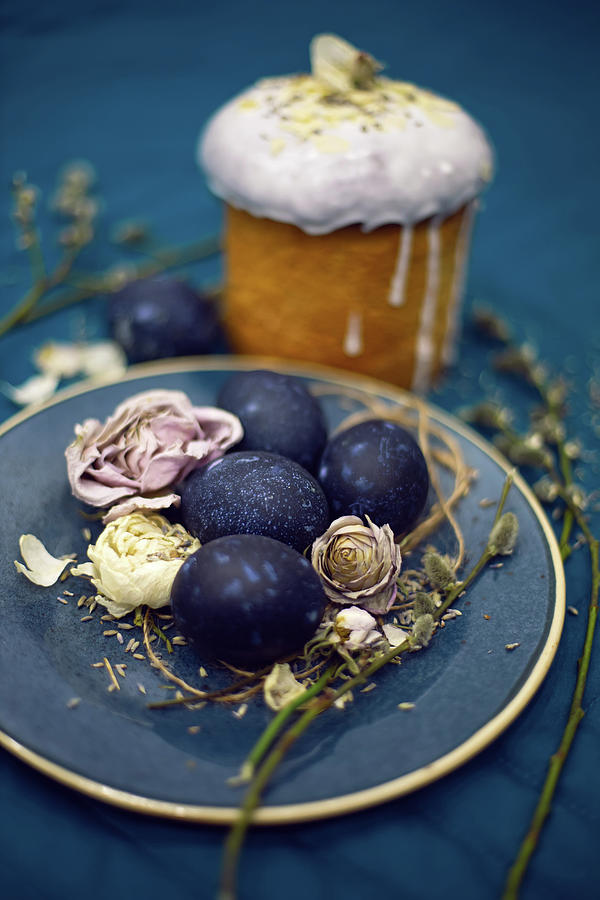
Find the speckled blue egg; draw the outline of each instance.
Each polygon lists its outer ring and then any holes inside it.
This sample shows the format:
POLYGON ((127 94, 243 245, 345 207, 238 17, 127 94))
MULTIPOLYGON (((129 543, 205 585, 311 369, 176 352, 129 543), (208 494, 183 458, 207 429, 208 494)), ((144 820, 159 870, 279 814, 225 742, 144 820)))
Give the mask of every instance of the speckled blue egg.
POLYGON ((233 535, 219 538, 203 546, 186 560, 179 571, 172 586, 171 601, 175 622, 182 633, 196 648, 204 659, 220 659, 245 668, 256 669, 298 652, 313 635, 322 617, 326 602, 320 579, 307 559, 290 547, 268 537, 252 535, 233 535))
POLYGON ((122 347, 130 363, 136 363, 152 359, 202 354, 214 351, 221 339, 221 330, 214 302, 196 291, 186 283, 170 276, 156 276, 133 281, 109 297, 108 308, 108 318, 112 336, 122 347))
POLYGON ((244 437, 238 449, 259 450, 276 453, 291 458, 308 470, 314 473, 327 439, 327 432, 323 414, 319 404, 300 379, 268 370, 256 370, 233 374, 222 387, 217 398, 217 405, 237 415, 244 427, 244 437))
POLYGON ((225 535, 240 534, 265 535, 289 545, 302 553, 329 525, 328 505, 322 489, 314 477, 294 461, 280 455, 257 451, 235 451, 192 473, 185 482, 182 494, 181 512, 184 526, 199 538, 202 544, 225 535))
POLYGON ((374 419, 359 424, 337 434, 327 444, 320 463, 318 477, 328 501, 332 517, 346 515, 369 516, 374 523, 381 526, 387 523, 396 535, 407 532, 424 509, 429 489, 429 479, 426 461, 420 448, 410 433, 392 421, 374 419))

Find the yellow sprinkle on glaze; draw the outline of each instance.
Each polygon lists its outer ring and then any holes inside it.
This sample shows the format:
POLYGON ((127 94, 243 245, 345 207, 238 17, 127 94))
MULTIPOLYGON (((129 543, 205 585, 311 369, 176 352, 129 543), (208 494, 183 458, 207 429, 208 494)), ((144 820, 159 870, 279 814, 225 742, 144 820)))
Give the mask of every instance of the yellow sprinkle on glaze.
MULTIPOLYGON (((309 75, 264 79, 258 83, 254 94, 240 101, 240 109, 264 111, 269 118, 273 117, 280 131, 302 141, 310 140, 320 153, 329 154, 345 153, 349 148, 349 142, 333 132, 350 121, 364 131, 376 130, 386 132, 405 130, 411 119, 426 119, 439 128, 454 127, 454 114, 460 109, 455 103, 409 83, 380 77, 370 89, 335 92, 331 87, 309 75)), ((287 144, 271 134, 271 154, 278 155, 287 144)))
POLYGON ((328 154, 332 154, 343 153, 349 149, 350 145, 348 141, 335 135, 326 134, 324 135, 312 135, 311 141, 321 153, 328 154))
POLYGON ((281 139, 272 139, 270 142, 270 146, 271 154, 275 156, 279 155, 284 149, 286 145, 285 140, 281 139))

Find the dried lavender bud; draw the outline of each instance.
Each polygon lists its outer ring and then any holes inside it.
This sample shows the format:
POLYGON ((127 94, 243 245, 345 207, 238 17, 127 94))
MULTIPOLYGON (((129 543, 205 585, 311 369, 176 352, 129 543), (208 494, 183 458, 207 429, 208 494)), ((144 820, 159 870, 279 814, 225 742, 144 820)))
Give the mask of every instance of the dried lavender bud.
POLYGON ((415 646, 426 647, 429 643, 433 634, 435 623, 432 614, 425 614, 418 617, 412 629, 412 639, 415 646))
POLYGON ((435 587, 443 589, 447 588, 454 584, 455 580, 455 576, 453 571, 446 559, 436 552, 430 551, 424 554, 422 562, 425 572, 431 584, 435 587))
POLYGON ((437 595, 428 594, 423 592, 418 592, 415 597, 414 606, 414 613, 415 619, 427 614, 433 614, 437 608, 435 598, 437 595))
POLYGON ((517 517, 513 512, 508 512, 503 514, 492 530, 488 542, 488 550, 494 555, 510 555, 513 551, 517 540, 519 527, 517 517))

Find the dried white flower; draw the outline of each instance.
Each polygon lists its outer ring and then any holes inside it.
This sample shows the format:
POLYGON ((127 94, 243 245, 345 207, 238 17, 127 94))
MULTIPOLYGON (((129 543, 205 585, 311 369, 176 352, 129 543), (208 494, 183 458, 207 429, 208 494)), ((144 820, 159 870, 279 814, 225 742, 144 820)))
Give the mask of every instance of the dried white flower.
POLYGON ((335 631, 342 640, 345 650, 359 650, 366 649, 381 641, 382 635, 376 627, 377 623, 373 616, 365 610, 355 606, 351 606, 340 611, 336 616, 334 622, 335 631))
POLYGON ((54 375, 58 378, 72 378, 79 374, 91 376, 95 375, 116 376, 124 372, 127 364, 126 358, 122 349, 116 342, 108 340, 90 343, 80 342, 76 343, 48 341, 35 352, 34 361, 36 365, 42 372, 54 375))
POLYGON ((169 604, 172 583, 184 560, 201 547, 197 538, 192 538, 181 525, 173 525, 161 515, 136 512, 117 519, 106 526, 95 544, 88 547, 87 553, 91 562, 85 563, 72 570, 73 574, 89 576, 98 592, 97 601, 108 609, 113 616, 120 618, 142 604, 156 609, 169 604))
POLYGON ((1 387, 2 392, 14 403, 20 406, 27 406, 31 404, 40 404, 51 398, 58 386, 59 380, 56 376, 50 373, 43 373, 38 375, 34 375, 27 379, 21 384, 17 386, 13 386, 6 382, 2 382, 1 387))

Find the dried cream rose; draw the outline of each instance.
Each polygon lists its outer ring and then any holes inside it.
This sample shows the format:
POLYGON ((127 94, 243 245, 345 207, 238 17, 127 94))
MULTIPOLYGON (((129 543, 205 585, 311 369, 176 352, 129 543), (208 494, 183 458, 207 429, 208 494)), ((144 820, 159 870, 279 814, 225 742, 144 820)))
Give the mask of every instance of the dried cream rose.
POLYGON ((141 605, 159 608, 168 604, 172 583, 184 560, 192 553, 200 548, 200 542, 194 538, 180 525, 173 525, 161 515, 136 512, 121 517, 105 527, 95 545, 88 546, 87 555, 91 561, 72 569, 72 574, 89 576, 98 593, 97 599, 114 617, 119 618, 141 605))
POLYGON ((223 455, 226 450, 241 440, 244 431, 238 418, 229 412, 211 407, 193 407, 186 393, 169 390, 152 390, 133 396, 118 406, 114 413, 103 423, 95 419, 86 420, 75 428, 76 440, 65 450, 68 476, 74 496, 92 506, 110 509, 102 521, 108 522, 135 509, 163 508, 179 504, 179 496, 170 489, 194 469, 223 455))
POLYGON ((345 516, 334 520, 326 532, 313 543, 311 555, 312 565, 320 576, 328 598, 336 603, 357 605, 375 614, 386 613, 393 603, 396 593, 396 580, 401 568, 401 551, 394 541, 394 536, 388 524, 378 528, 366 515, 367 526, 357 516, 345 516))

